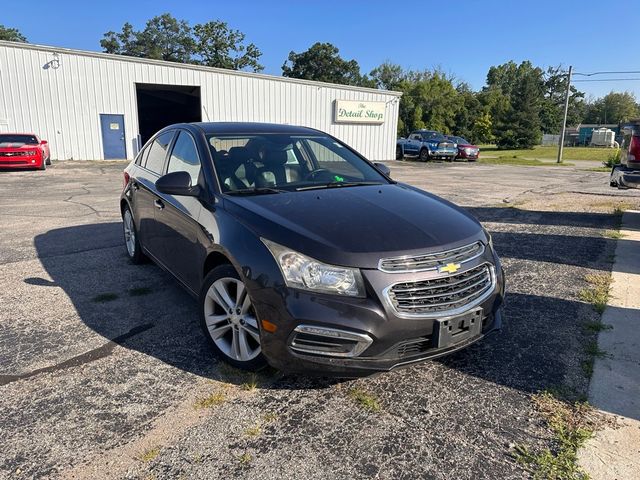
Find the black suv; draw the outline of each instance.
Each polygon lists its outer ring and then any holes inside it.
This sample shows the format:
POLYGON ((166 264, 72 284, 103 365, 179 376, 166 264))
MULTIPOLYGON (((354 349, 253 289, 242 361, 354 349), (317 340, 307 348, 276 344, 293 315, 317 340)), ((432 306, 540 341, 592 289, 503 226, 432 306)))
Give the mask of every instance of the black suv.
POLYGON ((413 187, 390 180, 387 166, 371 163, 337 139, 314 129, 280 125, 243 123, 195 123, 169 126, 156 134, 124 172, 125 186, 120 200, 127 253, 135 264, 148 257, 168 271, 199 300, 201 323, 215 354, 237 367, 256 370, 268 363, 281 370, 344 376, 364 375, 455 351, 469 345, 500 326, 504 287, 502 268, 488 234, 472 216, 447 201, 413 187))

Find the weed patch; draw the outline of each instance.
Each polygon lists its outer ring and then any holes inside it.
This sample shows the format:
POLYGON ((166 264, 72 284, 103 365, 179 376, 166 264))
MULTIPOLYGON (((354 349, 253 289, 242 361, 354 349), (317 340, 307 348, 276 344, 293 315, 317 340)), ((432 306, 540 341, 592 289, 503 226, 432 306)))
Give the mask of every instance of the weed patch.
POLYGON ((585 480, 589 477, 579 466, 577 460, 577 451, 593 434, 597 424, 595 413, 592 408, 585 402, 570 403, 559 399, 549 392, 545 392, 534 395, 532 399, 536 408, 543 416, 554 435, 553 447, 539 452, 534 452, 523 446, 515 446, 515 457, 522 464, 527 466, 536 480, 585 480))
POLYGON ((360 388, 356 387, 349 391, 349 396, 354 400, 363 408, 371 412, 379 412, 381 409, 378 399, 372 394, 360 388))
POLYGON ((607 273, 601 273, 588 275, 584 278, 590 286, 582 290, 579 294, 580 299, 593 305, 594 309, 601 314, 604 312, 608 300, 611 281, 611 276, 607 273))

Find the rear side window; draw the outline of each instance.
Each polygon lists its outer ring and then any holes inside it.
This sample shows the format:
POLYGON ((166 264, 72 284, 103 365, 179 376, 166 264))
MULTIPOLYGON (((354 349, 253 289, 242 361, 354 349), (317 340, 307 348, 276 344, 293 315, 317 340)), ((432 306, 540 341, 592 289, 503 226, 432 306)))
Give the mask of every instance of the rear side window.
POLYGON ((169 145, 175 132, 166 132, 157 137, 150 146, 148 155, 146 159, 145 168, 161 175, 169 145))
POLYGON ((196 185, 198 181, 198 177, 200 172, 200 163, 195 144, 192 137, 187 132, 181 131, 174 145, 169 162, 167 173, 181 171, 185 171, 190 174, 192 185, 196 185))

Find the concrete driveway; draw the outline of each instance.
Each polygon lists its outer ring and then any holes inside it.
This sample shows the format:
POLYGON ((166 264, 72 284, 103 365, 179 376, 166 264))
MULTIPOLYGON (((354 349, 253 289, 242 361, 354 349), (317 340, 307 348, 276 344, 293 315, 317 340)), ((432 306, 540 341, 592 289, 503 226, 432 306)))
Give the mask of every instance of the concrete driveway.
POLYGON ((547 388, 564 388, 584 395, 589 381, 581 365, 585 358, 584 345, 595 337, 582 327, 598 317, 591 306, 578 299, 588 274, 609 271, 615 242, 603 233, 616 226, 615 207, 640 207, 639 192, 610 190, 606 174, 567 168, 387 162, 395 178, 422 187, 470 209, 489 229, 506 268, 508 298, 504 331, 452 356, 370 378, 344 382, 285 376, 271 370, 253 377, 213 361, 199 328, 194 300, 155 265, 132 266, 126 259, 117 204, 124 164, 68 162, 41 172, 0 172, 0 478, 381 478, 524 478, 530 474, 512 458, 515 445, 544 449, 552 443, 551 433, 531 403, 531 394, 547 388))

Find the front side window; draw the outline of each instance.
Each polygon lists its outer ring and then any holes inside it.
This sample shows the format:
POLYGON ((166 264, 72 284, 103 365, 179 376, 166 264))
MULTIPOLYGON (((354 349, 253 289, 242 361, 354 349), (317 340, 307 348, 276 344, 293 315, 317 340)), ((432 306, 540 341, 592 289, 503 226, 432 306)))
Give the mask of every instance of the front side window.
POLYGON ((181 131, 176 141, 172 151, 167 170, 167 173, 181 171, 185 171, 190 174, 192 186, 198 184, 198 178, 200 171, 200 163, 195 144, 191 136, 187 132, 181 131))
POLYGON ((214 164, 222 190, 229 193, 238 192, 253 192, 257 189, 272 189, 292 191, 298 191, 310 189, 388 183, 387 179, 368 163, 340 142, 328 136, 320 134, 316 135, 258 134, 260 135, 221 136, 209 135, 207 139, 212 148, 214 164), (214 146, 229 147, 218 150, 214 146))
POLYGON ((160 135, 154 140, 150 146, 148 155, 146 159, 145 168, 158 174, 161 174, 163 169, 168 149, 174 134, 174 132, 166 132, 160 135))

